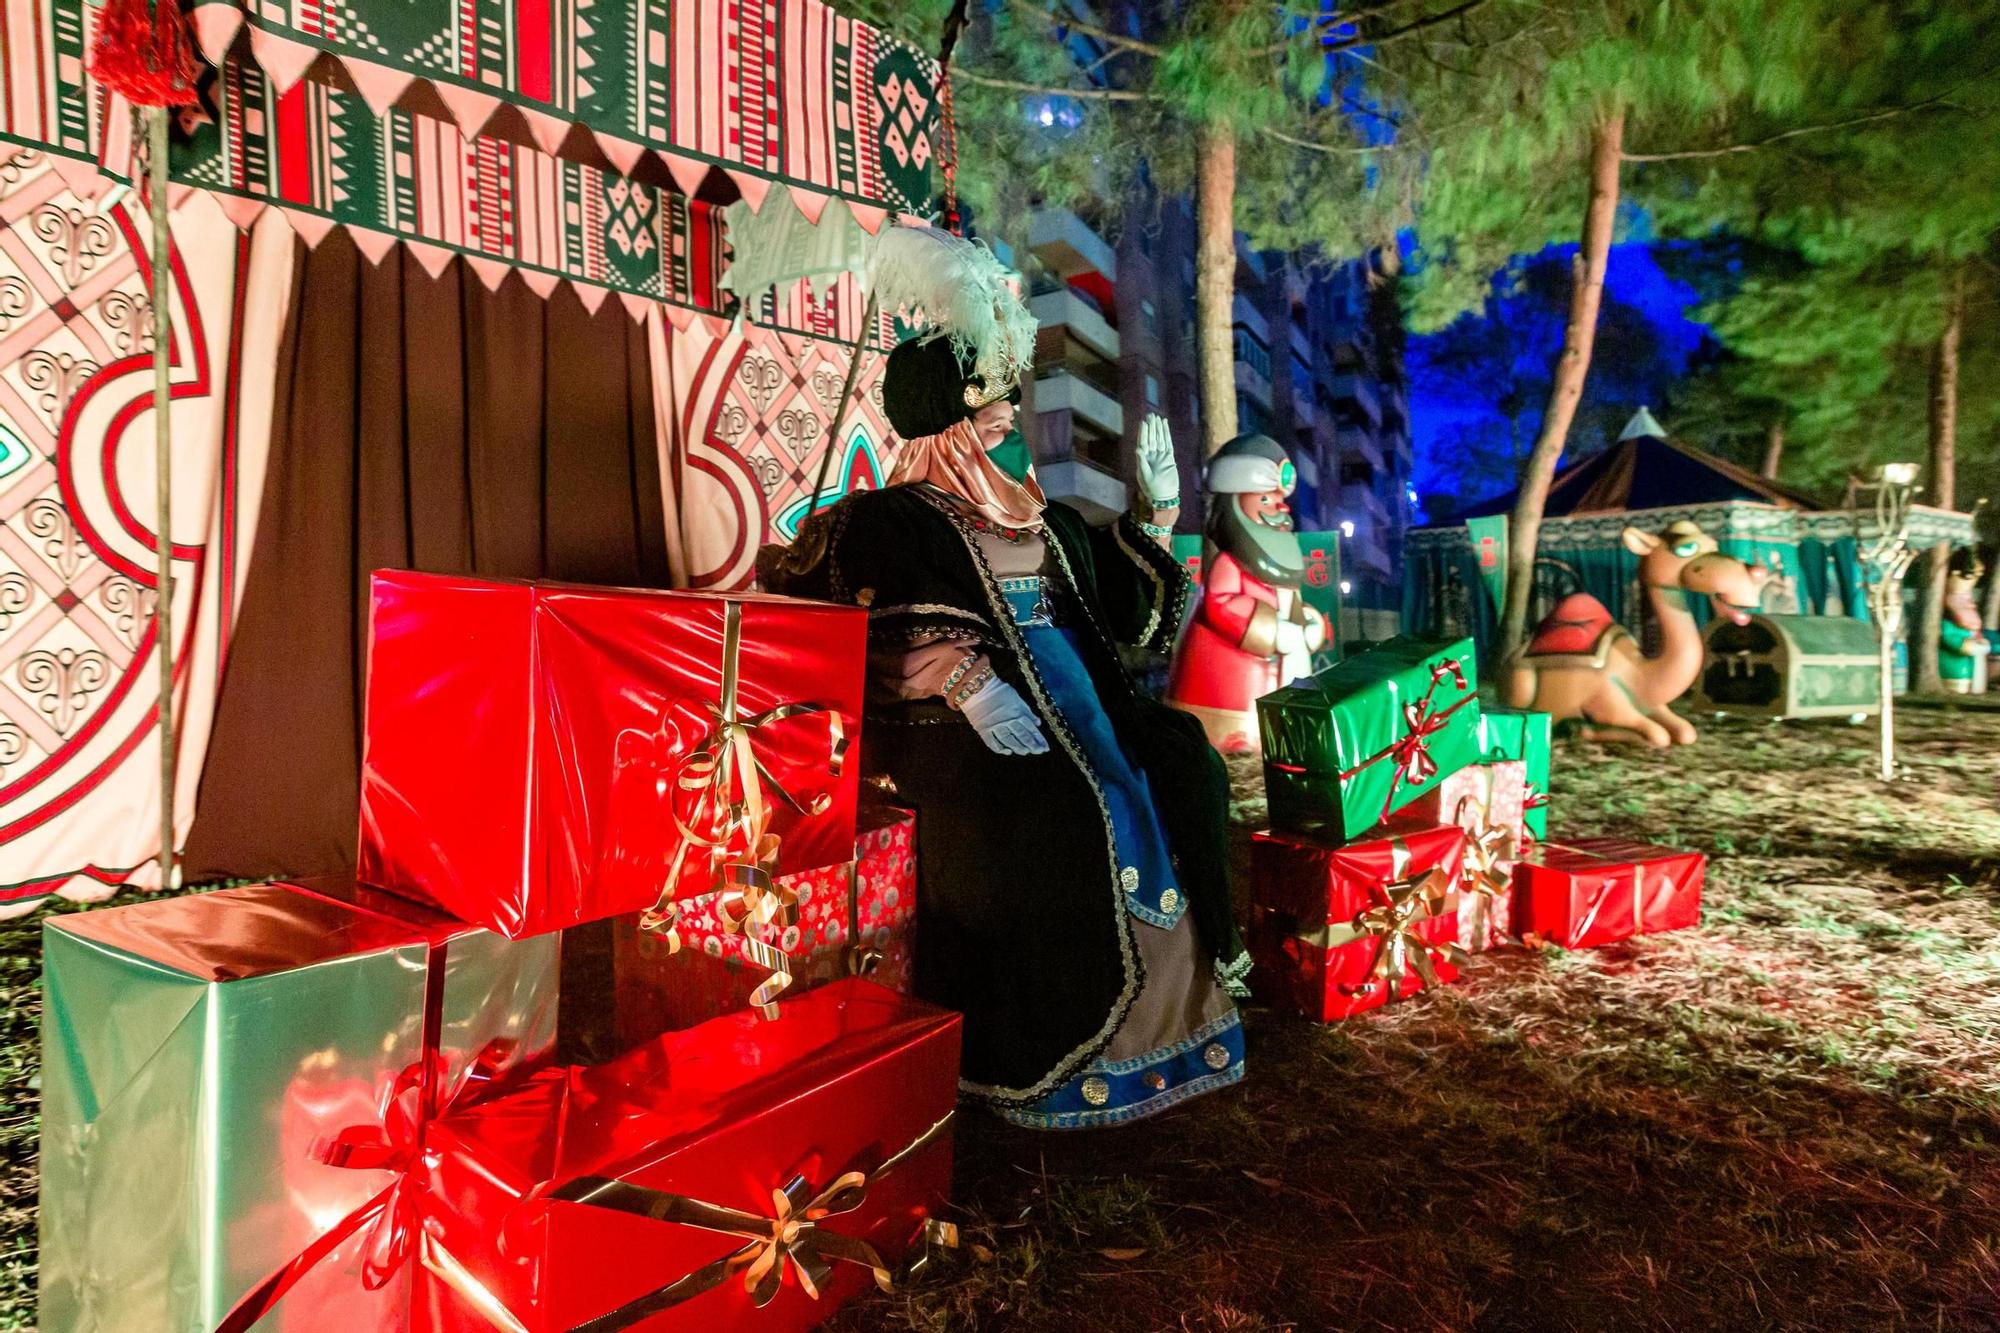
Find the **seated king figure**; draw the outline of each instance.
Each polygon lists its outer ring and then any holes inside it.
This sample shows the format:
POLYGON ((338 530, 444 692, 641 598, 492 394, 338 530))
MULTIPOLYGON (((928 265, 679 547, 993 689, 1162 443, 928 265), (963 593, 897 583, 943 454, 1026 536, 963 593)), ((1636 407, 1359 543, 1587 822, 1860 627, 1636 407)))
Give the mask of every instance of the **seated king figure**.
POLYGON ((1017 376, 1033 352, 1003 359, 945 327, 904 342, 887 359, 882 404, 902 446, 886 488, 851 495, 813 515, 763 572, 769 590, 867 607, 870 680, 860 749, 864 767, 917 812, 919 879, 916 991, 965 1014, 962 1094, 1020 1125, 1059 1130, 1132 1121, 1243 1077, 1243 1039, 1236 1005, 1250 963, 1233 919, 1226 877, 1227 776, 1196 722, 1139 692, 1121 664, 1119 646, 1163 648, 1177 630, 1188 580, 1164 546, 1159 519, 1177 505, 1177 475, 1164 423, 1147 423, 1140 452, 1139 487, 1153 523, 1129 513, 1103 529, 1043 494, 1030 465, 1015 476, 989 456, 1011 432, 1017 376), (979 370, 999 360, 1009 367, 1000 377, 979 370))

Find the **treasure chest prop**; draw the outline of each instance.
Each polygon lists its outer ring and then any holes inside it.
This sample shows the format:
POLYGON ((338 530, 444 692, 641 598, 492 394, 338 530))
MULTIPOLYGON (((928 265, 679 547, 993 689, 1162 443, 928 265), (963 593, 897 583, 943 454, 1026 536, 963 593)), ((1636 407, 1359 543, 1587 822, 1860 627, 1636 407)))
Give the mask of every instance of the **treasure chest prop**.
POLYGON ((1805 718, 1878 713, 1880 705, 1880 658, 1874 627, 1870 623, 1842 616, 1770 614, 1754 614, 1741 626, 1720 617, 1710 622, 1705 633, 1705 663, 1697 684, 1696 708, 1738 715, 1771 718, 1805 718))

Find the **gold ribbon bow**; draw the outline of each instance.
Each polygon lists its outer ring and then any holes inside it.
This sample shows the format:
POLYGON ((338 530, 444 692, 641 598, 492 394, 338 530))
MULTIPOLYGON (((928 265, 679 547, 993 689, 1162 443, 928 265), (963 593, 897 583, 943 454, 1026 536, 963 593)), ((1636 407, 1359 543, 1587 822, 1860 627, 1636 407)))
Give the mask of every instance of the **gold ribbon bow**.
POLYGON ((697 849, 708 858, 716 889, 693 900, 718 900, 724 932, 742 936, 744 957, 772 973, 752 993, 751 1002, 767 1019, 777 1016, 776 996, 792 983, 789 957, 769 942, 769 935, 797 922, 797 894, 776 879, 780 838, 768 830, 774 808, 764 799, 766 787, 794 811, 808 817, 824 812, 832 799, 823 791, 804 803, 791 794, 757 755, 751 741, 760 729, 799 716, 822 714, 828 718, 828 774, 840 777, 849 742, 838 712, 818 704, 790 702, 749 717, 739 716, 738 700, 742 607, 735 601, 725 602, 724 639, 719 700, 707 708, 711 725, 672 773, 671 788, 694 796, 691 818, 683 819, 677 808, 670 813, 680 838, 657 903, 641 915, 641 928, 662 934, 671 955, 683 944, 676 928, 683 908, 675 896, 689 854, 697 849))
MULTIPOLYGON (((600 1177, 579 1178, 550 1193, 552 1199, 610 1209, 741 1237, 747 1244, 683 1278, 576 1327, 579 1333, 615 1333, 712 1289, 739 1273, 754 1305, 761 1308, 776 1296, 788 1266, 809 1298, 817 1300, 837 1261, 868 1267, 879 1289, 893 1290, 893 1275, 873 1246, 862 1240, 823 1228, 825 1220, 855 1211, 864 1202, 871 1173, 848 1171, 815 1194, 801 1175, 772 1191, 772 1212, 765 1215, 600 1177)), ((956 1112, 949 1112, 872 1172, 873 1179, 881 1180, 944 1134, 956 1112)), ((927 1222, 923 1238, 926 1243, 956 1244, 955 1227, 927 1222)))
POLYGON ((1324 924, 1297 937, 1318 947, 1332 949, 1364 938, 1379 941, 1362 993, 1372 993, 1376 985, 1387 985, 1389 998, 1396 998, 1403 978, 1413 972, 1427 988, 1442 984, 1434 967, 1433 954, 1442 954, 1452 964, 1464 963, 1466 956, 1456 943, 1432 944, 1415 933, 1416 922, 1434 915, 1451 894, 1452 878, 1437 866, 1413 876, 1409 872, 1411 854, 1403 837, 1392 837, 1390 876, 1380 889, 1383 901, 1364 909, 1347 925, 1324 924))

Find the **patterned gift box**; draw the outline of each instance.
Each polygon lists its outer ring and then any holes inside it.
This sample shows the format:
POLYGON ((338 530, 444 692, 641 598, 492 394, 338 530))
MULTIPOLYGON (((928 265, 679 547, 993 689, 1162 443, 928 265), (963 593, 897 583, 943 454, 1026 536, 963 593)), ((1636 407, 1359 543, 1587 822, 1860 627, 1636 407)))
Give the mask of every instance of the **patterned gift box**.
MULTIPOLYGON (((433 1051, 439 1085, 513 1061, 525 1069, 554 1040, 557 942, 553 937, 514 942, 349 883, 317 881, 297 886, 269 884, 175 897, 54 918, 45 923, 40 1237, 42 1330, 208 1329, 276 1267, 326 1233, 327 1222, 378 1199, 389 1174, 346 1157, 354 1125, 383 1126, 384 1104, 411 1090, 433 1051)), ((415 1266, 398 1264, 369 1286, 359 1273, 377 1236, 361 1229, 341 1239, 264 1327, 323 1330, 334 1307, 346 1328, 405 1327, 415 1266)))
POLYGON ((1466 832, 1465 870, 1458 903, 1459 945, 1471 952, 1480 952, 1504 943, 1511 930, 1512 870, 1521 853, 1524 836, 1523 817, 1527 795, 1525 765, 1519 761, 1473 764, 1454 773, 1399 813, 1386 827, 1395 829, 1453 824, 1466 832))
POLYGON ((384 571, 372 577, 361 786, 359 877, 515 938, 658 907, 730 884, 760 895, 771 877, 847 861, 852 853, 859 774, 844 758, 860 716, 867 615, 853 608, 775 597, 600 588, 384 571))
POLYGON ((1440 779, 1479 759, 1477 681, 1472 640, 1445 643, 1400 637, 1348 659, 1305 682, 1273 692, 1258 701, 1271 820, 1276 827, 1339 842, 1361 835, 1435 786, 1440 779))
POLYGON ((1254 839, 1250 946, 1256 961, 1251 978, 1263 1001, 1325 1023, 1349 1017, 1457 978, 1457 891, 1464 872, 1466 837, 1456 825, 1417 830, 1335 848, 1286 834, 1261 832, 1254 839))
POLYGON ((486 1333, 496 1324, 524 1333, 641 1326, 650 1330, 748 1329, 788 1333, 816 1326, 865 1289, 893 1283, 898 1264, 931 1236, 951 1182, 951 1129, 959 1067, 960 1017, 851 978, 797 999, 776 1024, 742 1012, 663 1036, 602 1066, 548 1068, 514 1091, 437 1122, 425 1223, 457 1288, 478 1291, 505 1320, 439 1319, 440 1328, 486 1333))
POLYGON ((1514 925, 1528 943, 1550 942, 1571 949, 1601 945, 1636 935, 1664 932, 1698 925, 1706 861, 1705 855, 1613 838, 1597 838, 1537 846, 1514 869, 1514 925))
MULTIPOLYGON (((901 994, 911 992, 916 904, 915 813, 887 806, 868 806, 859 811, 854 861, 778 880, 779 897, 796 896, 797 920, 767 936, 789 959, 791 982, 779 995, 779 1002, 848 975, 862 975, 901 994)), ((675 951, 661 934, 640 929, 636 916, 616 921, 612 950, 616 1023, 620 1049, 750 1006, 770 970, 744 954, 745 934, 726 927, 721 900, 708 900, 683 910, 676 927, 681 946, 675 951)))
POLYGON ((1478 748, 1486 761, 1520 761, 1526 765, 1526 799, 1525 826, 1535 842, 1547 839, 1552 747, 1552 723, 1548 713, 1510 709, 1482 709, 1478 748))

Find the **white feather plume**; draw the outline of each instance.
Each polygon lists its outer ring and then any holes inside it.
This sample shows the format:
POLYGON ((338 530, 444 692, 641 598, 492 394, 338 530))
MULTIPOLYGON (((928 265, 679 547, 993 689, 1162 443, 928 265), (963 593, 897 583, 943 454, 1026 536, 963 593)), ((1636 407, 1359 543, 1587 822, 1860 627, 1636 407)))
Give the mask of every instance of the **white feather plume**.
POLYGON ((891 226, 881 229, 869 266, 869 277, 880 309, 913 317, 920 313, 930 328, 950 337, 958 352, 971 355, 978 375, 990 385, 1013 384, 1028 373, 1033 364, 1036 322, 1012 286, 1013 275, 983 243, 966 240, 934 227, 891 226))

